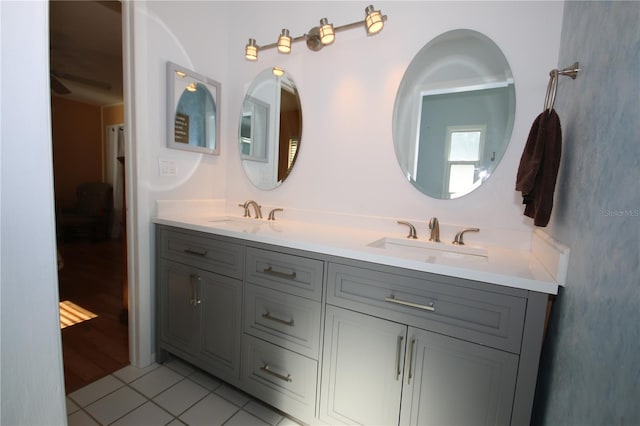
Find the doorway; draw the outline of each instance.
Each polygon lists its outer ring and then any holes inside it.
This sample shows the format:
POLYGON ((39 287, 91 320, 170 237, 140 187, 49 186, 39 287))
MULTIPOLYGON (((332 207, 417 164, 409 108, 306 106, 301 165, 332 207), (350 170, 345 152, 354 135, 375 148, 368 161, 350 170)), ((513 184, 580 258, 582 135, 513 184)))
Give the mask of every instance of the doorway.
POLYGON ((126 241, 123 206, 118 214, 117 207, 125 197, 114 181, 113 149, 108 139, 107 126, 123 124, 124 119, 122 48, 122 14, 120 1, 50 1, 50 61, 52 96, 51 101, 54 182, 59 254, 59 290, 61 306, 61 329, 66 393, 70 393, 129 364, 129 334, 128 327, 126 241), (97 228, 66 220, 87 206, 88 201, 82 201, 84 184, 111 183, 110 197, 104 209, 106 219, 97 228))

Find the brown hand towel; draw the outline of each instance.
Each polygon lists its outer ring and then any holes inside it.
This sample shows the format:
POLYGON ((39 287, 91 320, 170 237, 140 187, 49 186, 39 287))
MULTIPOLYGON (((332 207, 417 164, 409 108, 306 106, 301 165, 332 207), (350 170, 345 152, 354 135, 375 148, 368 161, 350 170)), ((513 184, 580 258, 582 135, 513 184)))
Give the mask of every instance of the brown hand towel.
POLYGON ((548 224, 553 204, 554 191, 561 157, 562 139, 560 120, 554 109, 543 111, 536 119, 532 126, 520 162, 516 182, 516 190, 522 192, 523 202, 526 206, 524 212, 525 216, 533 218, 536 226, 544 227, 548 224))

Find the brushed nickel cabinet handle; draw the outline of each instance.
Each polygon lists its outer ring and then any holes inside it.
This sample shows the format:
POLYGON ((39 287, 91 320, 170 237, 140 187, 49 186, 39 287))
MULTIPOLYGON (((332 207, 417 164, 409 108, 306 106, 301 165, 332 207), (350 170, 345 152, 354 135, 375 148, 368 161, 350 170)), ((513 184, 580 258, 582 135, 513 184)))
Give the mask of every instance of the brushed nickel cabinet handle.
POLYGON ((281 272, 273 270, 271 266, 267 267, 269 268, 264 268, 263 271, 264 273, 281 278, 293 280, 296 278, 296 272, 288 273, 281 272))
POLYGON ((427 305, 425 305, 399 299, 396 299, 393 295, 385 298, 385 301, 388 302, 397 304, 410 307, 428 311, 433 312, 436 310, 433 302, 431 302, 427 305))
POLYGON ((197 250, 189 248, 185 249, 183 251, 188 254, 202 257, 206 256, 208 253, 208 251, 206 250, 197 250))
POLYGON ((294 326, 294 320, 292 319, 287 321, 274 316, 272 316, 270 312, 265 312, 267 313, 262 314, 262 317, 269 320, 283 324, 289 326, 294 326))
POLYGON ((277 378, 287 382, 292 382, 292 378, 291 374, 287 374, 287 376, 285 376, 276 372, 272 370, 268 364, 266 364, 262 367, 260 367, 261 370, 277 378))
POLYGON ((191 274, 190 277, 190 299, 189 303, 194 307, 201 303, 201 300, 199 300, 198 293, 198 289, 199 285, 198 285, 201 280, 200 276, 196 274, 191 274))
POLYGON ((398 336, 397 341, 396 363, 396 380, 398 380, 401 374, 400 362, 402 349, 403 336, 398 336))
POLYGON ((407 384, 410 384, 410 382, 413 377, 413 370, 412 366, 413 362, 413 352, 415 343, 415 339, 411 339, 410 344, 408 356, 408 360, 409 368, 407 378, 407 384))

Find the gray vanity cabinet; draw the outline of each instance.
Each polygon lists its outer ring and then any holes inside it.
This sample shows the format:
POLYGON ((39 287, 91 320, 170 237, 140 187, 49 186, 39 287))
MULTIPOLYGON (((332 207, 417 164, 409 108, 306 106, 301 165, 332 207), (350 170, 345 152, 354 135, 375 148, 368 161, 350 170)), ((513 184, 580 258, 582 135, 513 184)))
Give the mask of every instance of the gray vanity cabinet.
POLYGON ((270 250, 254 247, 247 247, 246 256, 244 314, 241 381, 245 390, 277 408, 305 421, 310 421, 315 418, 315 413, 318 378, 318 363, 320 347, 321 313, 321 302, 324 267, 323 261, 286 250, 270 250))
POLYGON ((418 425, 529 425, 533 403, 548 295, 537 292, 321 254, 159 225, 157 236, 157 360, 162 363, 167 351, 209 372, 286 413, 309 424, 418 425))
POLYGON ((224 274, 237 269, 234 265, 242 265, 243 252, 242 246, 209 238, 203 239, 187 232, 177 232, 160 228, 158 238, 157 321, 158 327, 157 358, 162 363, 166 352, 172 353, 232 383, 238 383, 240 366, 241 307, 242 299, 242 280, 224 274), (220 258, 216 252, 224 252, 220 258))
POLYGON ((321 420, 330 424, 364 424, 441 425, 509 425, 512 418, 528 292, 490 286, 491 291, 486 291, 487 285, 474 286, 473 282, 355 262, 354 265, 330 263, 328 270, 327 294, 320 415, 321 420))

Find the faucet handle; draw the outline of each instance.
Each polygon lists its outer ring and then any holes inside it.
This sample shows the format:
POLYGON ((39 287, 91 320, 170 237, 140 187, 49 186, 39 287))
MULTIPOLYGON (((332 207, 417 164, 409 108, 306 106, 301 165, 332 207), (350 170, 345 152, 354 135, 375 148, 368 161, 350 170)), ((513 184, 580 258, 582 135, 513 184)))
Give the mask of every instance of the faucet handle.
POLYGON ((416 229, 411 223, 404 221, 397 221, 398 224, 405 225, 409 227, 409 233, 407 237, 407 238, 412 239, 418 239, 416 229))
POLYGON ((478 232, 481 230, 478 228, 465 228, 457 233, 452 244, 457 245, 464 245, 463 237, 464 233, 469 232, 478 232))
POLYGON ((271 210, 268 215, 268 219, 266 220, 270 220, 274 221, 276 220, 275 213, 285 211, 281 208, 275 208, 271 210))
POLYGON ((243 217, 251 217, 248 207, 247 202, 243 203, 238 204, 238 207, 240 207, 244 209, 244 213, 243 217))

